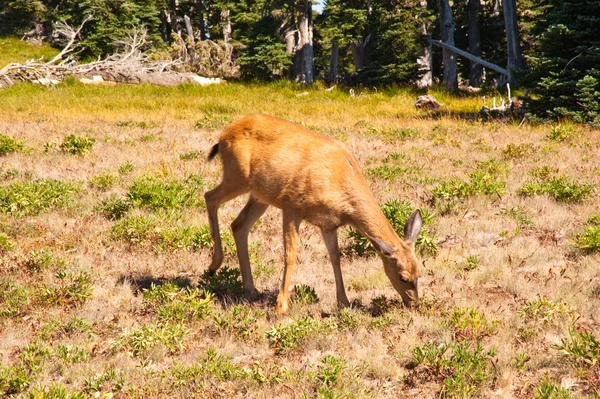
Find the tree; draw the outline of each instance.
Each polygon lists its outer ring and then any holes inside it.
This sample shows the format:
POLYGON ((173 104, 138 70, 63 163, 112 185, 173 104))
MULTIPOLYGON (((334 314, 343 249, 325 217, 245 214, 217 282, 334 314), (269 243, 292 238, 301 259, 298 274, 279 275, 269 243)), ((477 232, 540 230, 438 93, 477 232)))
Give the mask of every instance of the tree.
POLYGON ((544 18, 540 18, 532 29, 532 34, 536 35, 537 39, 535 54, 529 58, 530 72, 524 81, 531 89, 532 96, 528 102, 528 110, 542 117, 561 118, 572 118, 576 121, 596 124, 600 124, 600 106, 598 100, 600 96, 600 22, 600 0, 579 1, 575 0, 548 0, 544 7, 544 18))
MULTIPOLYGON (((439 0, 439 8, 442 42, 454 46, 454 22, 450 5, 448 0, 439 0)), ((450 90, 458 89, 456 54, 447 49, 443 49, 443 65, 444 69, 443 78, 444 86, 450 90)))
POLYGON ((520 38, 517 20, 516 0, 503 0, 503 13, 505 25, 507 44, 507 53, 508 57, 507 68, 509 72, 509 80, 511 84, 515 84, 516 80, 512 71, 515 70, 524 69, 526 66, 525 60, 522 53, 520 45, 520 38))
MULTIPOLYGON (((481 8, 481 0, 469 0, 468 13, 468 28, 469 52, 477 57, 481 57, 482 53, 481 48, 481 35, 480 30, 481 8)), ((483 66, 480 64, 470 60, 469 77, 469 85, 473 87, 479 87, 483 82, 483 66)))

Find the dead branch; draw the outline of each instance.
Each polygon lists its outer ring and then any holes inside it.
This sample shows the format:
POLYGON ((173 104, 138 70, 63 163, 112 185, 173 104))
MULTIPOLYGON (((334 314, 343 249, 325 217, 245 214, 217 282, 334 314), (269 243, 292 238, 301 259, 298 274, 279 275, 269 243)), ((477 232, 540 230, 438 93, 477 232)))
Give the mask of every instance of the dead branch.
POLYGON ((86 23, 94 17, 92 15, 88 15, 80 25, 77 30, 75 30, 65 22, 57 22, 55 31, 58 35, 68 37, 69 41, 62 51, 53 58, 48 64, 53 64, 67 54, 73 51, 72 47, 81 31, 86 23))

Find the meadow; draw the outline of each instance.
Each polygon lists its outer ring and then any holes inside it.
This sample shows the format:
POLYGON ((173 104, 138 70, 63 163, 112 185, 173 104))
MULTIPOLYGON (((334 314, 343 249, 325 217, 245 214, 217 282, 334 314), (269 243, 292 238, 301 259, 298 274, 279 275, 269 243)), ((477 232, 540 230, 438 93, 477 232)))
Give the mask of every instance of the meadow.
POLYGON ((600 132, 585 126, 478 119, 481 97, 432 92, 445 107, 438 114, 414 109, 416 94, 406 89, 357 90, 352 97, 346 89, 302 88, 286 83, 263 85, 230 83, 210 87, 88 86, 71 79, 51 89, 23 83, 0 91, 0 396, 39 398, 416 398, 600 398, 600 202, 597 189, 600 178, 600 132), (251 231, 251 261, 260 299, 250 303, 243 298, 230 224, 245 203, 243 196, 224 205, 219 213, 227 260, 216 277, 205 274, 211 258, 211 242, 202 194, 220 182, 220 161, 208 162, 205 156, 222 128, 235 119, 254 113, 265 113, 288 119, 345 143, 357 159, 385 213, 399 231, 412 209, 422 208, 426 221, 418 248, 422 262, 420 283, 421 305, 415 311, 403 308, 366 240, 348 228, 340 233, 343 275, 352 308, 337 310, 333 272, 317 228, 304 223, 301 228, 297 268, 293 276, 294 296, 289 315, 277 315, 274 305, 283 269, 281 212, 271 207, 251 231))

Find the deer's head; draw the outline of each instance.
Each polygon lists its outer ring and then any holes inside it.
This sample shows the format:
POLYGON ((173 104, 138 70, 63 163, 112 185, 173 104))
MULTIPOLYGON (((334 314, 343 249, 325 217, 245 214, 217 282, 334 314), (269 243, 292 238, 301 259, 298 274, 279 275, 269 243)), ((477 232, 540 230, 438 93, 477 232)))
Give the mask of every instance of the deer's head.
POLYGON ((418 305, 418 288, 419 264, 415 255, 415 244, 422 228, 422 218, 420 210, 415 210, 406 222, 404 230, 404 241, 400 240, 393 245, 376 239, 372 241, 383 260, 384 270, 392 285, 402 298, 404 305, 408 307, 413 307, 418 305))

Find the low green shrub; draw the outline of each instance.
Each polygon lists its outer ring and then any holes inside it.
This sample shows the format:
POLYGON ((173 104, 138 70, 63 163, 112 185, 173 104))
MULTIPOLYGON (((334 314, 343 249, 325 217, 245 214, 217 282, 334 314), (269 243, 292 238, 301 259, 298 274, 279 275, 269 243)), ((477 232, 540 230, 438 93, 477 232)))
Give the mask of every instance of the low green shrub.
POLYGON ((0 156, 6 155, 10 153, 18 153, 25 152, 25 142, 21 140, 17 140, 11 137, 1 134, 0 135, 0 156))
POLYGON ((494 348, 485 351, 481 343, 463 342, 437 345, 430 342, 412 349, 412 358, 413 364, 426 366, 432 375, 443 378, 443 386, 440 394, 440 398, 450 398, 454 397, 469 398, 477 395, 482 388, 484 383, 491 378, 494 366, 492 362, 495 352, 494 348))
POLYGON ((126 198, 121 198, 115 195, 111 195, 110 197, 105 198, 98 203, 95 207, 95 211, 101 213, 105 217, 110 220, 118 220, 124 217, 129 211, 133 206, 130 200, 126 198))
POLYGON ((0 232, 0 254, 11 252, 14 247, 14 242, 5 234, 0 232))
POLYGON ((74 195, 78 193, 79 189, 76 184, 52 179, 42 179, 33 181, 24 181, 14 182, 7 186, 0 186, 0 212, 13 215, 19 217, 35 215, 43 211, 49 210, 54 208, 65 207, 72 203, 74 195))
POLYGON ((83 136, 67 135, 60 146, 60 148, 62 151, 70 153, 70 154, 82 156, 88 153, 92 148, 96 140, 87 136, 83 136))
POLYGON ((313 304, 319 302, 319 299, 314 288, 307 285, 302 284, 300 285, 296 285, 294 288, 295 293, 294 300, 296 302, 307 304, 313 304))
POLYGON ((519 188, 519 194, 523 196, 547 195, 559 202, 573 203, 581 201, 592 194, 595 191, 594 184, 581 184, 570 180, 565 176, 561 176, 559 177, 551 177, 544 179, 529 182, 519 188))
POLYGON ((174 179, 162 179, 152 176, 144 176, 135 180, 129 188, 127 196, 134 206, 145 207, 151 208, 155 210, 160 209, 176 209, 188 206, 202 206, 204 202, 199 199, 204 185, 202 179, 194 175, 184 181, 180 182, 174 179))
POLYGON ((584 330, 580 331, 574 329, 570 329, 568 337, 561 339, 561 343, 553 346, 554 349, 559 350, 566 354, 570 357, 590 367, 596 365, 600 360, 600 340, 592 333, 584 330))
POLYGON ((527 157, 535 153, 537 149, 533 144, 529 143, 515 144, 511 143, 506 146, 502 151, 502 155, 504 159, 518 159, 527 157))
POLYGON ((276 354, 287 354, 298 348, 309 336, 319 328, 319 321, 311 317, 305 317, 293 321, 289 323, 281 324, 277 326, 272 326, 267 330, 266 334, 271 346, 275 351, 276 354))
POLYGON ((115 348, 124 347, 131 351, 132 354, 137 357, 142 356, 150 350, 158 345, 162 346, 172 353, 177 353, 185 349, 184 340, 189 333, 189 329, 182 323, 171 324, 169 323, 160 322, 153 325, 144 325, 137 329, 132 331, 123 333, 115 342, 113 346, 115 348))
POLYGON ((547 137, 550 140, 559 142, 563 142, 571 140, 573 138, 581 136, 582 132, 571 125, 563 125, 559 124, 552 127, 547 137))
POLYGON ((90 182, 90 187, 105 191, 115 186, 119 181, 119 176, 113 173, 102 173, 91 177, 90 182))

